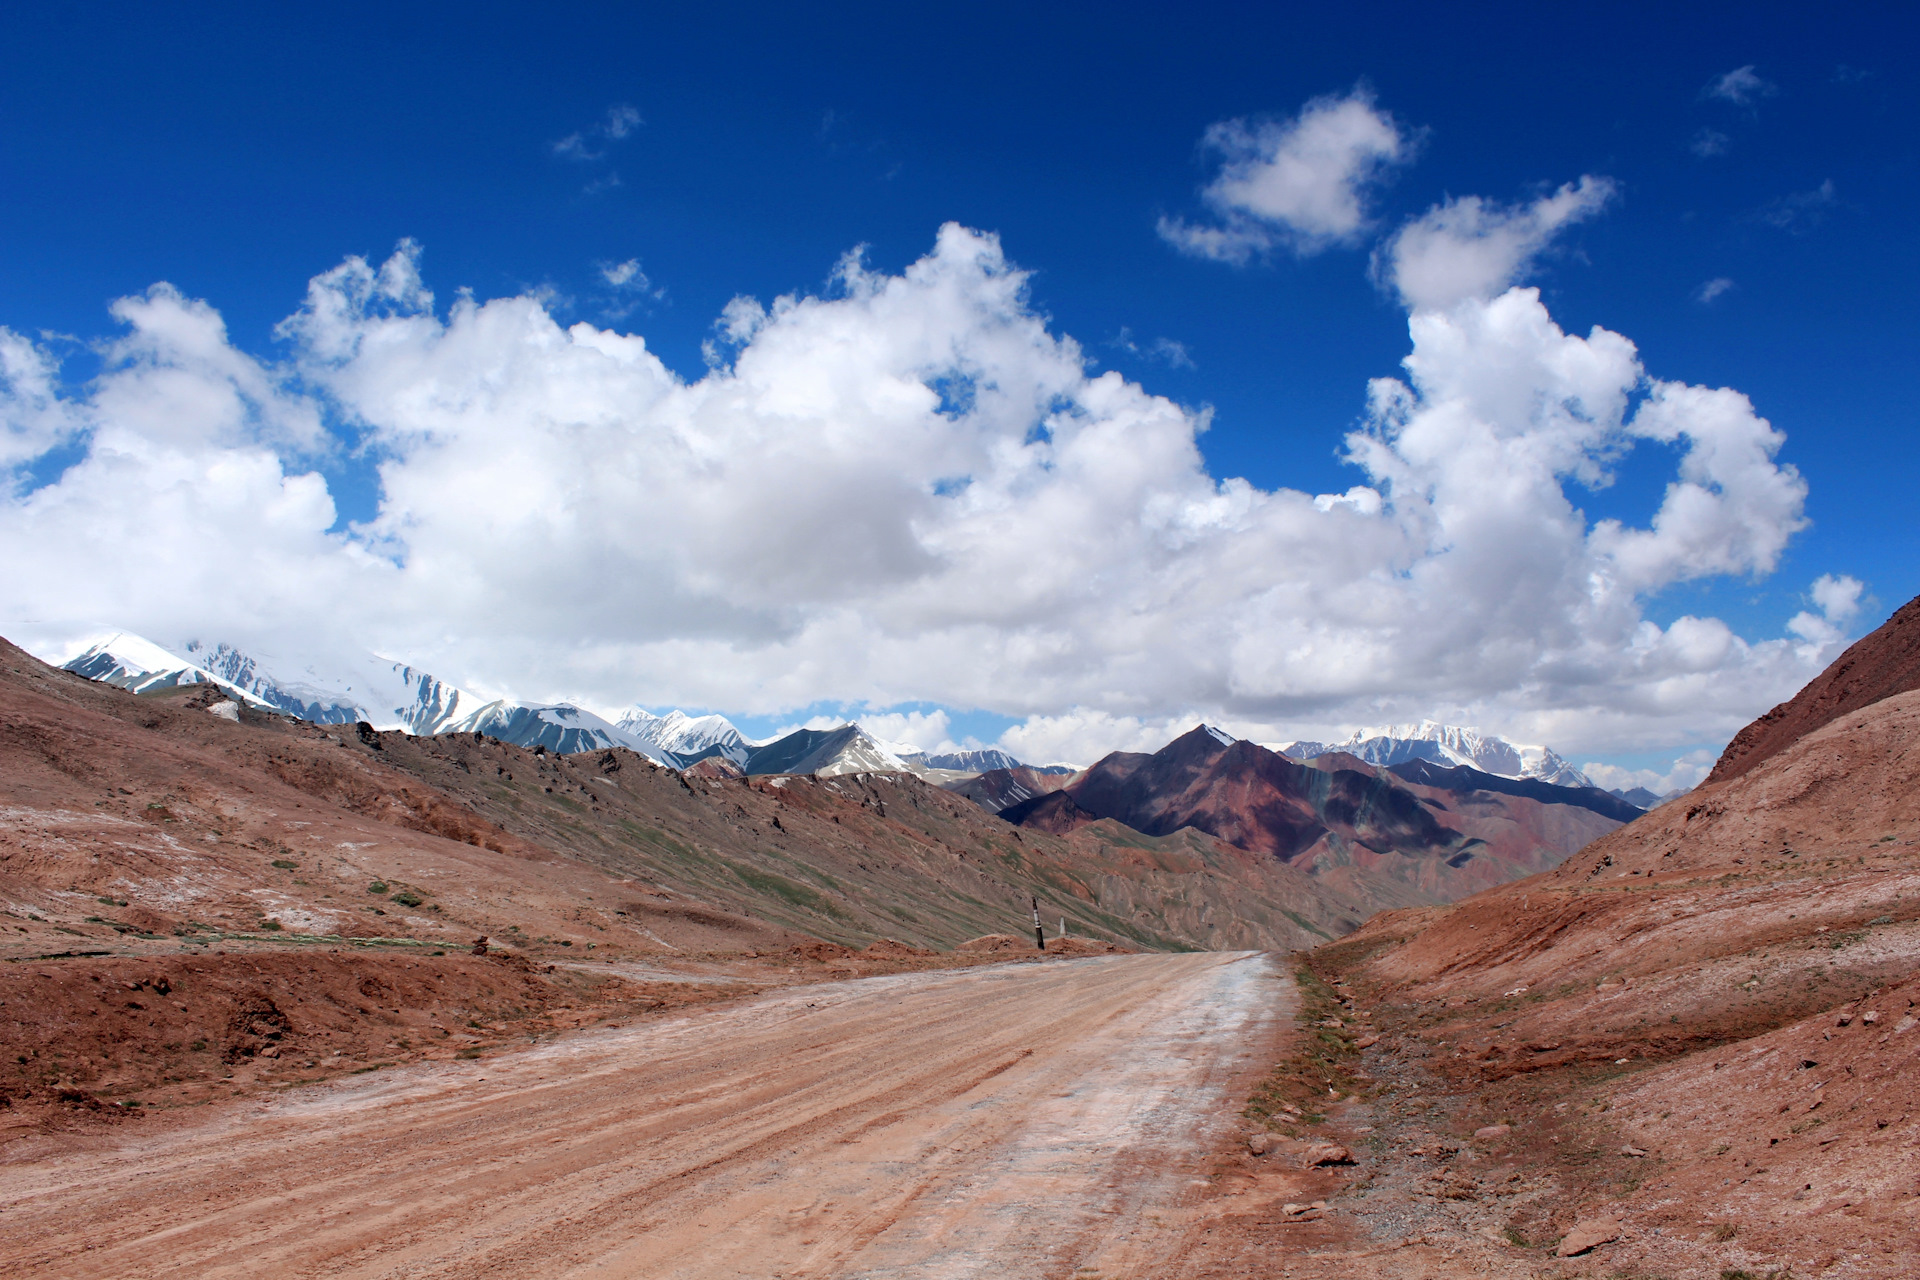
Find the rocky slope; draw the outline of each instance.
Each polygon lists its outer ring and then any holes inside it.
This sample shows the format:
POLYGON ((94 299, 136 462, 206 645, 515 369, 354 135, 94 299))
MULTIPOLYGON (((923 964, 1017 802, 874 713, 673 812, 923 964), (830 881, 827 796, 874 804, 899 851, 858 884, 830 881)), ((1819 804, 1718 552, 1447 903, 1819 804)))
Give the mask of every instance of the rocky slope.
POLYGON ((1920 598, 1903 605, 1883 626, 1848 649, 1835 663, 1786 703, 1774 708, 1734 736, 1706 781, 1724 782, 1741 775, 1822 726, 1891 695, 1920 687, 1920 598))
POLYGON ((1442 907, 1386 914, 1314 956, 1315 967, 1346 982, 1380 1040, 1365 1053, 1374 1073, 1449 1099, 1455 1144, 1477 1127, 1512 1126, 1480 1142, 1557 1181, 1560 1192, 1505 1222, 1514 1239, 1552 1243, 1582 1218, 1615 1220, 1619 1230, 1592 1255, 1618 1273, 1891 1276, 1901 1271, 1916 1221, 1915 1175, 1920 1175, 1920 985, 1920 668, 1920 610, 1909 604, 1800 695, 1742 734, 1707 784, 1594 843, 1554 870, 1442 907))
POLYGON ((996 767, 962 780, 945 784, 946 789, 973 801, 989 813, 999 813, 1010 806, 1059 790, 1075 775, 1068 771, 1048 772, 1020 765, 1015 767, 996 767))

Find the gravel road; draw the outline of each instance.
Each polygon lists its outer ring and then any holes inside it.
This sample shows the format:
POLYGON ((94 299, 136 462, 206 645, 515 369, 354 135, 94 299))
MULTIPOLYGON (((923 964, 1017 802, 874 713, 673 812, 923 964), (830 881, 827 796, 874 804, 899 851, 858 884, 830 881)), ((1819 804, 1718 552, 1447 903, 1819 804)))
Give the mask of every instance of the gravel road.
POLYGON ((1287 979, 1259 953, 1117 956, 912 974, 790 989, 685 1018, 589 1032, 485 1061, 417 1066, 205 1112, 189 1122, 158 1117, 57 1151, 16 1152, 0 1165, 0 1274, 42 1276, 395 1276, 796 1277, 1151 1276, 1178 1245, 1196 1175, 1293 1002, 1287 979))

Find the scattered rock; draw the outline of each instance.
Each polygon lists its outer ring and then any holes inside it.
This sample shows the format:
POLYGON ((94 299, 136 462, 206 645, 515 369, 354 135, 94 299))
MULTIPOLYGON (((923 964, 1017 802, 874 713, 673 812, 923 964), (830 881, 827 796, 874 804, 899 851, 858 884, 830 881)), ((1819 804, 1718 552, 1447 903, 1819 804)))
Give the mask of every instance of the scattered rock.
POLYGON ((1250 1153, 1255 1156, 1263 1156, 1269 1152, 1269 1139, 1267 1133, 1258 1132, 1249 1136, 1247 1140, 1247 1146, 1250 1153))
POLYGON ((1577 1256, 1605 1243, 1618 1239, 1622 1228, 1621 1223, 1615 1218, 1596 1218, 1578 1222, 1556 1248, 1555 1255, 1563 1258, 1577 1256))
POLYGON ((1874 1025, 1879 1021, 1880 1015, 1878 1011, 1874 1010, 1870 1010, 1861 1015, 1861 1019, 1862 1025, 1874 1025))
POLYGON ((1367 1034, 1354 1042, 1355 1049, 1364 1049, 1372 1047, 1380 1042, 1381 1037, 1376 1034, 1367 1034))
POLYGON ((1647 1151, 1631 1145, 1622 1147, 1621 1154, 1628 1157, 1645 1157, 1649 1154, 1647 1151))
POLYGON ((1501 1123, 1483 1127, 1475 1131, 1473 1136, 1476 1140, 1489 1141, 1506 1137, 1512 1132, 1511 1125, 1501 1123))
POLYGON ((1305 1166, 1309 1168, 1334 1165, 1345 1165, 1353 1163, 1353 1157, 1346 1147, 1332 1143, 1315 1143, 1308 1147, 1303 1158, 1305 1166))

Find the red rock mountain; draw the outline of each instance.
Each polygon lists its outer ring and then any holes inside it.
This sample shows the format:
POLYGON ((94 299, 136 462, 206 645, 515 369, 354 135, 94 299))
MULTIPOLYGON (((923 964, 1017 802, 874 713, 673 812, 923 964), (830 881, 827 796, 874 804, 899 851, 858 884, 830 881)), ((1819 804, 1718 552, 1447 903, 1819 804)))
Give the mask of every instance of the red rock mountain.
POLYGON ((1073 775, 1066 773, 1042 773, 1028 766, 988 770, 963 781, 946 784, 946 789, 972 800, 990 813, 997 813, 1009 806, 1062 789, 1073 775))
POLYGON ((1424 763, 1381 770, 1344 755, 1328 755, 1307 764, 1201 726, 1154 753, 1112 753, 1060 790, 1004 808, 1002 819, 1059 835, 1107 819, 1155 837, 1193 828, 1239 848, 1339 881, 1346 890, 1381 907, 1409 900, 1442 901, 1548 867, 1640 811, 1609 796, 1490 776, 1470 769, 1436 769, 1424 763))

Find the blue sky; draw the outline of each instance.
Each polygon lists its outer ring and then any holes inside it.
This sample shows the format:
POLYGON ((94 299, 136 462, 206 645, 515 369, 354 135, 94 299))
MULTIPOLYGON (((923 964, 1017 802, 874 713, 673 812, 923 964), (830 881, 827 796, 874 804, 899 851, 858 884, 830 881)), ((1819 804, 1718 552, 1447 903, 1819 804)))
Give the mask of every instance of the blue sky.
MULTIPOLYGON (((1366 480, 1341 454, 1342 436, 1364 420, 1368 379, 1397 376, 1408 351, 1408 307, 1369 265, 1396 228, 1459 196, 1519 205, 1588 174, 1612 181, 1612 199, 1553 238, 1521 277, 1568 335, 1602 326, 1631 339, 1649 376, 1739 390, 1788 438, 1777 456, 1806 478, 1805 525, 1762 570, 1682 577, 1639 596, 1646 620, 1712 615, 1752 644, 1780 636, 1823 573, 1866 584, 1844 630, 1856 635, 1920 590, 1910 487, 1920 461, 1910 396, 1916 200, 1914 21, 1900 6, 1758 11, 1751 6, 1481 6, 1471 18, 1421 5, 1353 11, 1103 5, 912 10, 899 6, 575 7, 354 7, 271 14, 251 6, 46 8, 13 16, 1 59, 0 323, 57 356, 70 398, 85 401, 100 341, 120 331, 106 307, 163 280, 219 311, 233 347, 268 366, 300 361, 276 326, 301 305, 308 280, 355 254, 377 263, 410 238, 441 315, 457 295, 540 298, 554 320, 635 332, 680 380, 700 380, 719 314, 734 296, 827 295, 836 261, 861 244, 872 272, 893 276, 923 257, 947 221, 993 234, 1029 280, 1029 310, 1103 369, 1211 418, 1198 443, 1210 476, 1317 495, 1366 480), (1307 255, 1284 243, 1240 265, 1183 254, 1156 230, 1162 219, 1219 220, 1200 193, 1221 162, 1200 140, 1219 121, 1292 120, 1312 99, 1358 92, 1398 126, 1408 154, 1366 189, 1364 230, 1307 255)), ((1439 691, 1437 703, 1506 708, 1513 731, 1564 724, 1609 758, 1637 760, 1722 739, 1738 708, 1640 733, 1577 729, 1542 708, 1439 691)), ((380 512, 379 459, 337 394, 321 406, 343 447, 310 451, 335 505, 337 533, 380 512)), ((874 684, 886 707, 950 706, 953 722, 997 726, 1082 705, 1156 724, 1181 708, 1075 691, 1059 704, 968 705, 904 678, 874 684)), ((1610 486, 1566 490, 1588 517, 1645 524, 1674 474, 1676 448, 1647 442, 1614 465, 1610 486)), ((857 680, 739 692, 641 682, 635 697, 706 695, 716 708, 772 721, 862 701, 857 680)), ((600 665, 555 665, 540 692, 618 700, 600 665)), ((22 463, 24 490, 49 483, 92 445, 81 431, 22 463)), ((450 660, 530 694, 539 681, 505 651, 450 660)), ((1752 684, 1757 713, 1784 676, 1752 684)), ((1360 717, 1327 703, 1322 723, 1360 717)))

